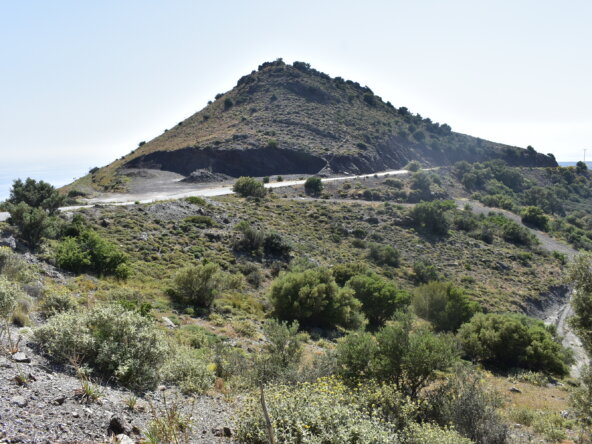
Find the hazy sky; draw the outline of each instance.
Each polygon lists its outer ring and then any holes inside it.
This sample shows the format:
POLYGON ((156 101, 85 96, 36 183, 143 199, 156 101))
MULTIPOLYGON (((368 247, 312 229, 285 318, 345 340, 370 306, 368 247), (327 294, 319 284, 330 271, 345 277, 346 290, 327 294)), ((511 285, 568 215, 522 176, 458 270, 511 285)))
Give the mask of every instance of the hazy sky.
POLYGON ((125 1, 0 1, 0 163, 13 164, 30 161, 36 165, 71 165, 83 171, 112 161, 202 108, 215 94, 233 88, 238 78, 265 62, 282 56, 286 62, 301 60, 326 73, 360 82, 396 106, 404 106, 436 121, 448 123, 456 131, 519 146, 533 145, 538 151, 554 153, 559 160, 580 160, 583 148, 592 148, 592 1, 322 1, 125 1))

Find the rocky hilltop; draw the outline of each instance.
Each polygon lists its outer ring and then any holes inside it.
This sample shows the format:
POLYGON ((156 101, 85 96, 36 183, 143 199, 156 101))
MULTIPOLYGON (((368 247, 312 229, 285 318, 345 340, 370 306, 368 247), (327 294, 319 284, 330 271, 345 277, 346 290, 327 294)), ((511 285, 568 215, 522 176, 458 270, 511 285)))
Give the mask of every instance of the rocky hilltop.
POLYGON ((274 62, 263 63, 257 70, 240 78, 232 90, 219 95, 203 109, 147 143, 142 142, 137 149, 106 167, 93 171, 92 182, 104 189, 114 188, 114 173, 131 168, 146 168, 166 170, 188 176, 195 171, 204 169, 235 177, 244 175, 261 176, 280 174, 365 173, 401 167, 412 160, 419 160, 427 165, 447 165, 460 160, 477 161, 499 158, 514 166, 557 166, 553 156, 537 153, 533 148, 523 149, 491 142, 452 131, 448 124, 440 124, 385 101, 366 86, 340 77, 333 78, 300 61, 289 65, 279 59, 274 62))

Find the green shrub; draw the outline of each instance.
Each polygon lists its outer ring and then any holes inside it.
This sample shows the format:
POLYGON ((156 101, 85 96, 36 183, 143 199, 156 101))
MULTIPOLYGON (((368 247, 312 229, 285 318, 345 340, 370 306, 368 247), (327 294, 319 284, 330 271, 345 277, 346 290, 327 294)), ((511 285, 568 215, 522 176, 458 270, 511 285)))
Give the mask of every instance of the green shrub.
POLYGON ((406 169, 411 172, 416 172, 420 170, 421 166, 421 164, 417 161, 413 160, 406 165, 405 168, 406 169))
POLYGON ((31 267, 17 254, 7 247, 0 247, 0 274, 10 280, 24 283, 29 281, 32 277, 31 267))
POLYGON ((23 201, 16 205, 9 205, 8 210, 10 214, 9 222, 17 228, 20 238, 33 247, 37 247, 41 242, 42 238, 47 237, 53 237, 55 234, 54 226, 54 222, 45 210, 39 208, 31 207, 23 201))
POLYGON ((0 276, 0 318, 3 318, 5 320, 9 319, 16 307, 17 300, 25 294, 22 292, 17 284, 11 282, 3 276, 0 276))
POLYGON ((351 288, 354 292, 354 296, 362 303, 362 310, 369 322, 369 327, 376 328, 382 326, 386 321, 392 317, 395 312, 408 306, 410 299, 409 295, 404 291, 398 289, 393 282, 388 281, 375 274, 370 275, 358 275, 351 278, 347 283, 347 288, 351 288))
POLYGON ((450 331, 454 332, 464 323, 470 320, 475 313, 480 310, 479 304, 470 300, 463 290, 452 285, 452 283, 438 282, 431 282, 417 288, 414 292, 412 303, 415 312, 418 316, 431 322, 434 327, 437 331, 450 331))
POLYGON ((478 313, 469 322, 462 325, 458 332, 458 337, 467 357, 474 361, 505 370, 516 368, 522 368, 562 375, 569 374, 569 366, 573 359, 569 351, 562 346, 556 337, 553 326, 545 326, 543 322, 524 315, 512 314, 484 314, 478 313))
POLYGON ((394 267, 398 267, 400 263, 400 252, 392 246, 388 245, 384 245, 376 243, 372 243, 368 245, 369 249, 368 256, 372 260, 379 265, 386 265, 394 267))
POLYGON ((120 279, 124 279, 128 277, 130 273, 128 266, 128 257, 115 245, 101 237, 99 234, 91 230, 85 230, 76 237, 68 237, 61 242, 57 249, 56 256, 57 264, 62 268, 75 272, 82 272, 89 271, 94 272, 101 276, 104 275, 114 275, 120 279))
POLYGON ((267 192, 262 182, 259 181, 254 178, 250 177, 240 177, 233 186, 233 191, 239 195, 243 197, 253 197, 260 198, 265 197, 267 192))
POLYGON ((353 262, 352 263, 336 264, 331 270, 335 280, 338 285, 342 287, 353 277, 357 275, 364 275, 369 273, 368 267, 365 263, 353 262))
POLYGON ((534 206, 528 206, 522 210, 521 214, 523 223, 531 225, 543 231, 547 231, 548 229, 549 220, 542 209, 538 207, 534 206))
POLYGON ((432 281, 436 281, 440 279, 440 274, 434 265, 428 262, 424 261, 416 261, 413 266, 413 278, 414 282, 418 284, 431 282, 432 281))
POLYGON ((455 430, 475 443, 484 444, 505 444, 509 440, 508 428, 497 413, 497 408, 502 406, 501 399, 485 390, 482 384, 480 375, 473 371, 459 368, 452 377, 447 378, 446 382, 430 392, 424 405, 426 409, 425 416, 430 420, 434 421, 442 426, 453 426, 455 430))
POLYGON ((186 394, 199 394, 204 392, 213 386, 215 376, 213 372, 209 367, 206 355, 203 351, 193 349, 183 346, 175 346, 172 354, 163 365, 161 371, 161 377, 164 382, 175 384, 186 394))
POLYGON ((297 321, 304 327, 316 327, 333 328, 337 327, 356 328, 362 324, 363 317, 360 312, 361 304, 354 296, 352 290, 338 287, 329 269, 320 268, 318 269, 286 273, 277 278, 272 284, 269 297, 274 309, 274 314, 278 319, 288 321, 297 321))
POLYGON ((421 229, 424 229, 432 233, 440 235, 446 235, 449 229, 450 223, 447 216, 447 213, 456 207, 454 201, 435 201, 433 202, 423 202, 416 204, 410 212, 410 216, 416 226, 421 229))
POLYGON ((201 197, 196 196, 192 196, 185 198, 185 202, 186 201, 191 204, 200 206, 204 206, 208 204, 207 203, 206 200, 201 197))
POLYGON ((323 189, 323 184, 320 178, 318 177, 308 177, 304 184, 305 194, 316 196, 320 194, 323 189))
POLYGON ((211 263, 207 264, 187 267, 179 271, 173 278, 172 295, 175 301, 185 305, 190 305, 199 308, 210 308, 215 298, 221 295, 224 290, 229 288, 230 280, 228 274, 222 272, 217 264, 211 263))
POLYGON ((299 326, 297 320, 290 325, 285 322, 280 322, 273 320, 267 320, 263 327, 266 340, 265 344, 255 360, 255 377, 258 384, 262 383, 266 384, 273 381, 278 382, 293 382, 296 380, 303 351, 303 342, 308 335, 298 332, 299 326))
POLYGON ((44 325, 35 330, 34 337, 51 357, 62 362, 67 362, 72 359, 78 359, 105 376, 113 378, 123 385, 132 388, 142 388, 153 387, 159 380, 159 371, 167 356, 167 349, 161 333, 152 320, 132 311, 128 311, 118 304, 93 307, 83 312, 68 312, 55 315, 44 325))
POLYGON ((194 216, 189 216, 184 219, 184 222, 197 226, 201 228, 209 228, 215 226, 216 224, 214 220, 211 217, 202 215, 192 215, 194 216))
POLYGON ((57 314, 65 312, 72 310, 77 306, 76 302, 72 296, 68 294, 62 293, 50 292, 44 296, 41 302, 40 310, 43 315, 48 318, 57 314))
POLYGON ((203 327, 196 324, 190 324, 188 325, 183 325, 178 329, 175 330, 176 339, 180 344, 197 349, 207 349, 212 347, 220 342, 221 338, 203 327))
MULTIPOLYGON (((275 385, 268 388, 265 394, 268 409, 275 435, 275 442, 286 444, 306 444, 321 443, 330 444, 353 443, 372 443, 377 444, 399 442, 394 427, 373 418, 352 402, 354 398, 351 390, 333 379, 322 379, 312 384, 305 383, 293 386, 275 385)), ((237 424, 237 439, 241 442, 251 444, 268 444, 268 440, 265 422, 262 414, 259 394, 254 394, 245 400, 237 424)))

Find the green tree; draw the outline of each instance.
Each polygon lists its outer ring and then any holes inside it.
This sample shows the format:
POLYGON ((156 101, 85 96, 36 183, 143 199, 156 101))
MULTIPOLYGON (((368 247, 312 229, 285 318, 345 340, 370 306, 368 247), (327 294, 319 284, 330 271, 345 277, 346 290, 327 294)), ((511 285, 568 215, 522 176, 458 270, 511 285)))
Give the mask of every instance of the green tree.
POLYGON ((479 304, 470 300, 463 290, 452 285, 452 283, 438 282, 433 281, 419 287, 414 292, 412 302, 415 313, 422 318, 431 322, 437 331, 449 331, 454 332, 464 323, 470 320, 473 315, 480 310, 479 304))
POLYGON ((350 328, 358 328, 363 322, 363 317, 360 312, 361 304, 354 296, 353 290, 346 288, 339 288, 336 283, 330 270, 323 268, 318 268, 297 272, 285 273, 273 282, 270 292, 269 297, 274 309, 274 314, 278 319, 286 321, 298 321, 303 327, 312 327, 333 328, 337 327, 350 328))
POLYGON ((375 274, 370 275, 358 275, 351 278, 347 283, 347 287, 354 291, 354 295, 362 304, 362 309, 369 322, 369 326, 373 328, 377 328, 383 325, 386 321, 392 317, 395 312, 408 306, 410 301, 409 294, 404 291, 398 289, 393 282, 388 281, 375 274))
POLYGON ((43 237, 47 237, 53 234, 51 230, 52 226, 52 221, 45 210, 31 206, 24 202, 21 202, 15 205, 10 204, 8 209, 10 214, 9 222, 17 228, 20 237, 31 246, 35 247, 39 245, 43 237))
POLYGON ((233 186, 233 191, 239 195, 243 197, 253 197, 260 198, 265 197, 266 193, 267 193, 263 183, 251 177, 240 177, 233 186))
POLYGON ((28 177, 24 183, 21 179, 15 180, 10 191, 10 195, 7 201, 13 205, 17 205, 22 202, 34 208, 40 208, 46 211, 51 215, 55 213, 65 200, 65 196, 60 195, 58 191, 51 185, 43 181, 38 182, 28 177))
POLYGON ((314 196, 317 196, 322 192, 323 188, 323 184, 320 178, 318 177, 309 177, 305 182, 304 186, 305 192, 306 194, 314 196))

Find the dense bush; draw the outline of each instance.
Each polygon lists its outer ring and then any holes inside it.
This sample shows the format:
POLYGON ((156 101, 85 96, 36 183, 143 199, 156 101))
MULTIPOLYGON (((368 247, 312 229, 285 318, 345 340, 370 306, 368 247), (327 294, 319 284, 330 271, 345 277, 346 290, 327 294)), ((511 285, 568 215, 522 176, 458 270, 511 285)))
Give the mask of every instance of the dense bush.
POLYGON ((267 192, 265 188, 263 183, 251 177, 240 177, 233 186, 233 191, 239 195, 243 197, 253 197, 260 198, 265 197, 267 192))
MULTIPOLYGON (((396 421, 384 414, 382 407, 389 405, 391 392, 387 390, 361 387, 351 388, 332 378, 323 378, 313 383, 305 383, 294 386, 274 385, 267 389, 265 395, 276 443, 299 444, 385 443, 428 444, 469 444, 470 442, 451 430, 428 424, 420 425, 413 422, 408 412, 416 408, 408 401, 392 403, 397 416, 396 421)), ((242 442, 252 444, 265 444, 269 443, 265 422, 261 410, 259 394, 254 394, 247 399, 239 417, 237 428, 237 438, 242 442)))
POLYGON ((234 246, 235 250, 244 252, 256 257, 265 256, 278 258, 288 260, 293 247, 278 233, 274 232, 266 232, 253 226, 245 221, 241 221, 234 229, 241 234, 240 238, 235 241, 234 246))
POLYGON ((439 235, 446 235, 449 229, 450 223, 447 217, 447 213, 456 207, 453 201, 435 201, 433 202, 424 202, 416 204, 410 212, 410 216, 417 227, 439 235))
POLYGON ((477 313, 469 322, 462 325, 458 332, 458 337, 467 357, 474 361, 500 369, 507 370, 514 368, 522 368, 562 375, 569 374, 569 365, 572 361, 571 354, 559 342, 555 335, 553 326, 545 326, 543 322, 524 315, 512 314, 485 314, 477 313))
POLYGON ((302 272, 292 272, 283 274, 273 282, 269 297, 274 309, 274 314, 278 319, 288 321, 298 321, 303 327, 315 327, 334 328, 338 326, 346 328, 356 328, 362 324, 363 317, 360 312, 361 304, 354 296, 354 292, 350 289, 338 287, 329 269, 320 268, 306 270, 302 272))
POLYGON ((62 268, 75 272, 93 272, 99 275, 114 275, 119 278, 124 279, 128 277, 130 272, 128 265, 128 258, 117 246, 103 238, 97 232, 90 230, 85 230, 75 237, 68 237, 63 240, 57 248, 56 257, 57 264, 62 268))
POLYGON ((549 218, 544 214, 544 212, 541 208, 534 206, 528 206, 522 210, 521 214, 523 223, 531 225, 543 231, 547 231, 549 222, 549 218))
POLYGON ((49 216, 45 210, 39 208, 31 207, 23 201, 16 205, 9 205, 8 210, 10 214, 9 222, 17 228, 20 238, 33 247, 38 246, 44 237, 53 237, 55 234, 54 225, 55 221, 49 216))
POLYGON ((351 379, 366 378, 374 378, 391 383, 404 393, 412 397, 416 397, 420 390, 434 380, 436 371, 448 369, 458 358, 458 352, 452 336, 434 334, 428 327, 424 326, 413 328, 412 318, 408 315, 400 315, 398 320, 382 328, 374 337, 368 333, 352 333, 347 336, 337 345, 337 360, 340 373, 344 376, 351 379))
POLYGON ((160 374, 163 382, 172 383, 178 386, 184 394, 197 394, 202 393, 212 387, 215 379, 214 373, 210 367, 205 353, 201 350, 197 350, 184 346, 174 346, 174 356, 164 362, 160 374))
POLYGON ((432 281, 436 281, 440 279, 440 274, 434 265, 426 261, 418 261, 413 264, 413 278, 414 282, 418 284, 431 282, 432 281))
POLYGON ((430 321, 437 331, 450 331, 454 332, 464 323, 470 320, 472 317, 480 308, 478 303, 471 301, 462 289, 455 287, 452 283, 438 282, 431 282, 417 288, 414 292, 412 302, 415 313, 422 318, 430 321))
POLYGON ((414 160, 414 161, 409 162, 404 168, 411 172, 416 172, 420 170, 421 166, 421 164, 417 161, 414 160))
POLYGON ((356 262, 347 263, 339 264, 335 265, 331 270, 337 284, 342 287, 353 277, 357 275, 364 275, 369 273, 368 266, 364 263, 356 262))
POLYGON ((226 273, 222 272, 217 264, 211 263, 200 265, 187 267, 179 271, 173 278, 173 283, 170 293, 174 300, 185 305, 189 305, 199 308, 210 308, 215 298, 221 295, 224 290, 238 286, 235 278, 226 273))
POLYGON ((392 246, 375 243, 371 243, 368 247, 369 247, 368 257, 372 260, 379 265, 386 265, 394 267, 398 267, 400 263, 400 252, 392 246))
POLYGON ((3 276, 0 276, 0 318, 6 320, 10 318, 16 306, 17 301, 23 294, 18 285, 11 282, 3 276))
POLYGON ((316 196, 320 194, 323 189, 323 184, 320 178, 318 177, 311 177, 307 178, 304 184, 305 193, 309 195, 311 195, 316 196))
POLYGON ((508 428, 497 412, 497 408, 501 406, 501 399, 486 390, 481 382, 481 376, 474 371, 460 367, 446 382, 429 393, 424 405, 426 411, 424 415, 426 419, 434 421, 443 426, 453 426, 456 431, 478 444, 505 444, 509 440, 508 428))
POLYGON ((134 388, 152 387, 159 381, 159 371, 167 356, 167 349, 162 335, 152 320, 132 311, 128 311, 119 305, 99 305, 82 312, 68 312, 55 315, 44 325, 35 330, 34 337, 51 357, 62 362, 68 362, 72 359, 77 359, 106 377, 112 377, 123 385, 134 388))
POLYGON ((299 326, 297 320, 290 325, 285 322, 279 322, 275 320, 267 320, 263 327, 266 340, 265 344, 255 360, 255 379, 258 384, 266 384, 273 381, 278 382, 294 382, 297 378, 303 351, 303 342, 307 335, 298 332, 299 326))
POLYGON ((376 328, 382 326, 395 312, 408 306, 410 299, 409 295, 404 291, 398 289, 395 284, 375 274, 370 275, 357 275, 348 280, 347 284, 347 288, 351 288, 354 292, 354 296, 362 303, 362 310, 369 322, 369 327, 376 328))
POLYGON ((72 310, 76 307, 76 302, 73 297, 65 293, 50 292, 44 296, 41 302, 40 310, 43 315, 47 318, 65 312, 72 310))
POLYGON ((38 182, 28 177, 24 183, 21 179, 15 180, 10 191, 10 195, 6 202, 16 205, 23 203, 34 208, 39 208, 44 210, 51 215, 55 213, 59 207, 63 204, 65 197, 59 194, 53 186, 43 181, 38 182))

